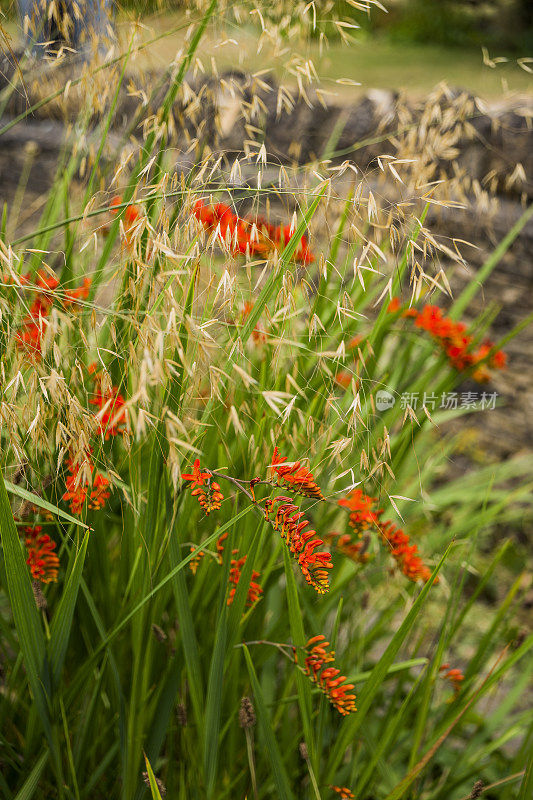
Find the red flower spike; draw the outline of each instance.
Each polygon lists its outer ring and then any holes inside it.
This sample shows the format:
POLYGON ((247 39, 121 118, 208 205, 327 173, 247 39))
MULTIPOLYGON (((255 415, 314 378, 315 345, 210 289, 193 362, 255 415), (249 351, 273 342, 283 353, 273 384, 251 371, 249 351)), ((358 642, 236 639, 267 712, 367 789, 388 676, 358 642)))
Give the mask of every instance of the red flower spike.
POLYGON ((193 469, 192 473, 182 473, 181 478, 192 483, 192 487, 191 495, 197 497, 199 503, 207 515, 214 510, 219 510, 224 496, 221 491, 219 484, 211 480, 211 472, 201 472, 199 459, 196 459, 193 465, 193 469))
MULTIPOLYGON (((402 317, 411 317, 415 319, 415 326, 429 333, 445 353, 453 367, 460 372, 470 368, 486 358, 493 346, 491 342, 486 341, 476 350, 472 350, 473 339, 471 335, 466 334, 466 325, 445 316, 439 307, 426 304, 420 313, 415 309, 405 309, 402 313, 402 317)), ((506 355, 501 351, 496 351, 490 358, 488 364, 482 365, 473 371, 473 378, 480 382, 486 382, 490 377, 489 367, 495 369, 503 369, 506 365, 506 355)), ((395 297, 389 306, 389 311, 396 312, 400 307, 399 301, 395 297)))
POLYGON ((360 488, 354 488, 347 497, 339 500, 337 504, 350 510, 349 525, 360 535, 371 527, 376 527, 379 521, 379 517, 384 513, 382 509, 373 510, 378 499, 365 495, 360 488))
MULTIPOLYGON (((196 574, 199 564, 201 560, 205 555, 203 551, 199 551, 196 556, 192 558, 189 562, 189 566, 193 575, 197 575, 196 574)), ((196 549, 195 545, 190 547, 190 552, 194 552, 196 549)))
MULTIPOLYGON (((208 231, 217 231, 217 239, 220 245, 229 247, 234 254, 246 254, 264 257, 276 250, 283 250, 291 237, 290 226, 273 226, 261 218, 246 219, 234 214, 230 207, 222 203, 211 206, 204 204, 203 200, 199 200, 193 205, 192 213, 208 231)), ((297 249, 293 257, 295 261, 305 264, 312 263, 315 259, 309 248, 307 237, 302 235, 297 249)))
MULTIPOLYGON (((238 584, 241 577, 241 572, 247 559, 247 554, 239 559, 232 559, 231 564, 229 579, 231 587, 227 601, 228 606, 232 605, 238 584)), ((259 599, 263 591, 261 587, 256 581, 260 577, 260 573, 254 570, 252 573, 247 595, 246 605, 249 607, 253 606, 259 599)), ((238 550, 233 550, 233 555, 238 555, 238 550)))
POLYGON ((111 437, 124 434, 126 429, 127 424, 125 400, 116 387, 112 387, 110 391, 102 392, 102 382, 100 373, 95 373, 94 369, 89 371, 94 375, 95 389, 95 393, 93 398, 89 402, 99 408, 97 415, 101 434, 108 440, 111 437))
POLYGON ((279 456, 278 448, 275 447, 271 464, 271 468, 274 474, 277 475, 279 483, 284 483, 299 494, 303 496, 319 500, 325 499, 320 489, 314 480, 313 474, 303 467, 299 461, 286 465, 282 463, 288 459, 279 456))
POLYGON ((331 532, 326 537, 327 542, 335 545, 337 551, 349 558, 356 563, 364 564, 367 563, 370 557, 366 551, 368 546, 369 540, 366 536, 364 541, 352 542, 352 537, 349 533, 343 534, 336 532, 331 532))
POLYGON ((66 490, 61 499, 70 503, 71 513, 80 516, 87 501, 89 509, 96 510, 103 508, 107 500, 110 496, 110 481, 104 476, 98 472, 94 472, 94 467, 88 458, 87 458, 90 471, 92 475, 92 488, 86 483, 80 481, 79 474, 81 465, 69 459, 67 463, 70 474, 67 478, 66 483, 66 490))
POLYGON ((316 553, 316 548, 323 544, 322 539, 318 538, 314 530, 304 530, 309 524, 308 520, 302 519, 303 515, 288 497, 279 496, 274 499, 265 501, 264 512, 265 518, 282 537, 299 566, 306 581, 320 594, 326 593, 329 589, 329 571, 333 566, 330 553, 326 551, 316 553), (273 517, 270 516, 276 504, 279 504, 273 517))
POLYGON ((59 565, 59 560, 54 551, 56 547, 56 543, 46 534, 42 534, 42 526, 36 526, 32 527, 26 527, 24 531, 26 535, 25 540, 28 556, 26 563, 29 565, 32 577, 46 584, 57 581, 57 576, 59 565))
MULTIPOLYGON (((350 526, 360 535, 372 527, 376 528, 385 542, 389 545, 391 553, 403 574, 410 580, 416 582, 420 580, 427 582, 431 575, 431 570, 423 564, 416 544, 411 544, 409 535, 389 521, 384 523, 379 520, 384 510, 376 508, 377 499, 364 494, 360 489, 356 488, 351 492, 349 496, 338 501, 339 506, 347 508, 350 512, 350 526)), ((364 556, 365 542, 361 543, 361 548, 351 542, 349 535, 330 534, 329 536, 338 535, 337 548, 356 561, 361 561, 364 556)))
POLYGON ((216 544, 216 548, 218 556, 218 563, 221 564, 223 563, 223 557, 224 547, 223 543, 228 536, 230 532, 226 532, 220 536, 217 540, 216 544))
POLYGON ((356 711, 355 702, 355 695, 350 693, 355 686, 345 683, 346 679, 336 667, 325 665, 334 663, 335 657, 334 651, 328 651, 329 643, 322 635, 310 638, 304 648, 305 654, 303 671, 322 691, 328 698, 330 702, 339 713, 344 716, 356 711))
POLYGON ((431 576, 431 571, 428 567, 424 565, 418 553, 418 548, 416 544, 410 544, 409 536, 402 530, 398 528, 390 521, 380 526, 380 532, 384 539, 389 545, 391 549, 391 553, 404 575, 410 580, 414 582, 421 580, 425 583, 431 576))

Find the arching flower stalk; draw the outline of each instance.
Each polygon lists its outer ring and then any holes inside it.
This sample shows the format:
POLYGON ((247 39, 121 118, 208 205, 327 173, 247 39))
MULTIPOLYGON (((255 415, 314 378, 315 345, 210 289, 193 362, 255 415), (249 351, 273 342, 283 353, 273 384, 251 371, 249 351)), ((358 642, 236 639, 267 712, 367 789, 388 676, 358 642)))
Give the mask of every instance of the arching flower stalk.
POLYGON ((265 500, 264 511, 265 519, 270 522, 274 529, 279 532, 298 564, 307 582, 320 594, 326 593, 329 589, 329 571, 333 566, 330 553, 326 551, 317 552, 316 548, 323 545, 323 540, 318 538, 314 530, 305 530, 310 523, 301 517, 305 515, 292 502, 292 498, 283 496, 265 500))
POLYGON ((26 563, 30 566, 32 578, 46 584, 57 581, 57 577, 59 565, 59 560, 55 552, 56 544, 49 535, 42 533, 42 526, 38 525, 33 527, 29 526, 24 529, 25 535, 25 544, 28 554, 26 563))
MULTIPOLYGON (((427 332, 442 349, 453 367, 460 372, 472 367, 487 358, 494 345, 490 340, 485 340, 476 350, 472 349, 474 337, 466 333, 467 327, 464 323, 455 321, 451 317, 445 316, 441 308, 433 305, 426 304, 421 312, 413 308, 402 308, 399 298, 393 298, 388 307, 388 311, 395 314, 401 312, 401 316, 413 318, 415 326, 427 332)), ((482 364, 473 371, 473 378, 482 383, 488 381, 491 375, 488 368, 497 369, 503 369, 506 365, 506 354, 500 349, 490 355, 486 364, 482 364)))
MULTIPOLYGON (((305 654, 303 670, 304 674, 308 676, 312 682, 318 686, 327 697, 329 701, 338 712, 344 716, 356 711, 355 702, 355 695, 350 692, 354 688, 353 684, 345 683, 346 679, 335 666, 331 666, 335 660, 335 652, 328 650, 329 643, 322 634, 309 639, 304 649, 305 654)), ((296 650, 294 650, 295 662, 298 663, 296 650)))
POLYGON ((279 484, 282 484, 288 488, 305 497, 321 500, 325 499, 320 489, 314 480, 313 474, 301 465, 301 461, 297 461, 291 464, 284 464, 286 457, 280 457, 279 452, 275 446, 271 466, 272 473, 277 476, 279 484))
MULTIPOLYGON (((360 489, 356 488, 345 498, 339 500, 338 505, 350 511, 349 524, 360 536, 365 532, 375 529, 380 535, 381 540, 387 544, 393 557, 402 573, 410 580, 414 582, 421 580, 426 583, 431 575, 431 570, 423 564, 416 544, 411 544, 409 535, 389 521, 382 522, 383 509, 377 509, 377 499, 364 494, 360 489)), ((337 548, 354 560, 361 560, 356 558, 363 548, 352 549, 356 546, 348 540, 338 539, 337 548)))

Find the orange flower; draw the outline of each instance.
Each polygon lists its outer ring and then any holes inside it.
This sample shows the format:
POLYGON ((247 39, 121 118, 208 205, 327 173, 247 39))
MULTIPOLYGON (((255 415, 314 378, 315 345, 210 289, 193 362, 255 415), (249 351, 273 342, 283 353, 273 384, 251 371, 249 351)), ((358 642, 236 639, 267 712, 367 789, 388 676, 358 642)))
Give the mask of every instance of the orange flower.
POLYGON ((223 557, 224 547, 223 543, 228 536, 230 532, 226 532, 220 536, 217 540, 216 544, 216 548, 218 556, 218 563, 221 564, 223 563, 223 557))
POLYGON ((392 522, 388 522, 380 526, 380 532, 384 539, 391 546, 391 553, 404 575, 410 580, 415 582, 419 580, 427 582, 431 576, 431 571, 428 567, 424 565, 418 553, 418 548, 416 544, 410 545, 410 538, 404 531, 397 528, 392 522))
POLYGON ((365 495, 360 488, 354 488, 347 497, 339 500, 337 504, 350 510, 349 525, 360 535, 371 527, 376 527, 379 521, 379 517, 383 514, 383 509, 373 509, 378 499, 365 495))
MULTIPOLYGON (((119 392, 117 387, 113 387, 110 391, 103 392, 101 375, 97 372, 94 376, 95 386, 95 394, 93 398, 89 400, 90 404, 97 406, 100 410, 97 415, 100 431, 104 435, 106 440, 119 434, 124 434, 127 424, 125 402, 124 398, 119 392)), ((94 368, 89 370, 94 373, 94 368)))
POLYGON ((325 499, 320 489, 314 480, 313 474, 303 467, 299 461, 292 464, 284 465, 286 458, 279 456, 278 449, 279 448, 275 447, 271 464, 271 468, 278 478, 278 482, 282 482, 302 496, 321 500, 325 499))
MULTIPOLYGON (((138 206, 134 205, 128 205, 124 213, 123 220, 125 241, 127 245, 131 245, 133 240, 134 230, 137 222, 141 216, 141 212, 138 206)), ((110 204, 112 208, 112 213, 116 216, 120 211, 119 207, 122 203, 122 197, 118 195, 112 198, 110 204)))
MULTIPOLYGON (((227 601, 229 607, 233 602, 237 586, 241 577, 241 572, 247 559, 247 554, 239 559, 232 559, 229 580, 231 587, 227 601)), ((260 573, 254 570, 252 573, 247 595, 246 605, 250 607, 258 601, 263 591, 261 587, 256 581, 260 577, 260 573)), ((238 550, 231 551, 234 556, 238 555, 238 550)))
POLYGON ((183 480, 192 482, 192 487, 191 495, 196 496, 200 505, 204 510, 207 516, 212 510, 219 510, 224 496, 221 491, 219 484, 211 480, 211 472, 201 472, 199 459, 196 459, 193 465, 193 469, 192 473, 183 473, 181 476, 183 480))
POLYGON ((29 566, 33 578, 38 580, 45 584, 57 581, 57 576, 59 565, 59 560, 54 551, 56 547, 56 543, 46 534, 42 534, 42 526, 26 527, 24 531, 26 535, 25 542, 28 553, 28 557, 26 562, 29 566))
POLYGON ((463 674, 461 669, 457 668, 449 669, 450 666, 449 663, 441 664, 440 671, 445 673, 443 676, 444 678, 449 680, 453 688, 456 695, 460 692, 462 684, 465 678, 464 674, 463 674))
POLYGON ((70 474, 66 481, 66 491, 61 498, 70 503, 71 512, 77 515, 81 514, 87 501, 88 508, 92 510, 97 510, 102 509, 110 495, 109 487, 110 483, 108 479, 98 472, 94 472, 94 467, 87 456, 87 462, 92 476, 92 486, 90 492, 88 483, 81 481, 79 476, 81 463, 74 463, 70 458, 67 463, 70 474))
MULTIPOLYGON (((218 230, 218 240, 221 245, 226 245, 229 238, 230 248, 234 254, 245 254, 265 256, 274 251, 283 249, 289 241, 292 235, 290 226, 273 226, 265 220, 258 217, 250 219, 240 217, 232 212, 230 207, 223 203, 218 203, 211 206, 205 204, 203 200, 199 200, 194 204, 192 213, 203 225, 208 231, 218 230)), ((315 259, 309 248, 307 237, 304 234, 301 238, 293 259, 304 264, 312 263, 315 259)))
POLYGON ((342 800, 355 800, 355 797, 351 790, 346 787, 342 787, 331 785, 328 787, 338 794, 339 794, 342 800))
POLYGON ((326 593, 329 588, 329 575, 328 570, 333 566, 330 553, 326 551, 316 553, 316 548, 323 544, 322 539, 318 538, 314 530, 304 530, 310 523, 301 517, 305 516, 292 502, 290 497, 279 496, 271 500, 265 501, 264 513, 267 520, 271 523, 275 531, 279 531, 290 551, 298 563, 306 581, 320 594, 326 593), (270 520, 270 514, 273 510, 275 504, 279 504, 274 516, 270 520))
MULTIPOLYGON (((325 666, 333 663, 335 658, 334 652, 328 650, 329 644, 322 634, 309 639, 304 649, 306 653, 304 663, 303 671, 323 692, 337 711, 344 716, 356 711, 355 702, 355 695, 350 693, 354 685, 345 683, 346 677, 340 674, 340 670, 332 666, 325 666)), ((295 661, 297 659, 295 650, 295 661)))
POLYGON ((350 533, 343 534, 336 532, 331 532, 326 537, 327 542, 335 545, 336 549, 341 553, 356 563, 366 564, 370 557, 366 550, 368 546, 368 538, 364 541, 353 542, 350 533))
MULTIPOLYGON (((35 279, 35 284, 40 291, 36 293, 27 315, 23 318, 21 326, 16 334, 16 343, 19 349, 23 350, 35 361, 39 361, 42 354, 42 339, 48 324, 48 317, 54 303, 58 298, 54 293, 59 284, 57 277, 49 274, 43 270, 39 270, 35 279)), ((90 279, 86 278, 82 286, 66 292, 63 302, 65 308, 75 304, 77 300, 88 296, 90 279)), ((28 285, 30 281, 30 275, 23 276, 21 284, 28 285)))
MULTIPOLYGON (((189 562, 189 566, 194 576, 197 571, 199 564, 201 560, 205 555, 203 551, 199 551, 196 556, 192 558, 189 562)), ((194 552, 196 549, 195 545, 190 547, 190 552, 194 552)))
MULTIPOLYGON (((418 548, 416 544, 410 544, 409 536, 391 522, 381 522, 380 518, 383 514, 383 509, 376 509, 377 499, 364 494, 360 489, 356 488, 351 492, 349 496, 338 501, 339 506, 347 508, 350 512, 349 525, 360 535, 371 528, 376 529, 386 543, 390 546, 392 555, 405 576, 415 582, 419 580, 427 581, 431 575, 431 571, 423 563, 418 553, 418 548)), ((339 538, 337 548, 354 560, 361 561, 361 557, 364 553, 363 546, 358 548, 348 539, 339 538)))

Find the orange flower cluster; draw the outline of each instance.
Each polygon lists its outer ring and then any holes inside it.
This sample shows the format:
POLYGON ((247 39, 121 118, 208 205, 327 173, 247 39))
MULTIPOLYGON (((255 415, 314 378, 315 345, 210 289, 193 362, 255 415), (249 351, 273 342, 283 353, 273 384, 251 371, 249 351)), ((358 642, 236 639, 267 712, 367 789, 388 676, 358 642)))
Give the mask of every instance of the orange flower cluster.
POLYGON ((445 663, 440 666, 440 671, 446 673, 442 676, 446 679, 448 679, 453 687, 455 694, 457 695, 461 689, 462 683, 464 680, 464 675, 460 668, 454 668, 450 669, 450 663, 445 663))
MULTIPOLYGON (((23 350, 32 358, 38 361, 41 357, 42 338, 48 323, 48 317, 54 303, 60 302, 64 308, 75 306, 80 299, 85 299, 89 296, 90 279, 85 278, 82 285, 75 289, 65 291, 61 299, 54 293, 59 286, 59 282, 55 275, 50 275, 43 270, 39 270, 35 279, 35 284, 38 288, 27 315, 23 318, 21 326, 16 334, 16 342, 19 349, 23 350)), ((20 277, 20 286, 28 286, 31 282, 31 277, 29 273, 20 277)), ((11 276, 2 276, 2 281, 12 283, 11 276)))
MULTIPOLYGON (((127 245, 131 245, 133 240, 134 229, 141 216, 141 212, 138 206, 134 205, 127 205, 123 218, 124 232, 124 237, 127 245)), ((122 204, 122 197, 118 195, 111 199, 110 203, 113 215, 116 216, 120 210, 119 206, 122 204)))
POLYGON ((327 542, 335 545, 336 549, 354 562, 363 564, 367 563, 370 557, 366 551, 368 544, 368 540, 363 541, 353 542, 350 533, 342 534, 338 532, 330 532, 326 537, 327 542))
POLYGON ((391 546, 391 554, 396 561, 400 569, 407 578, 414 582, 421 580, 425 583, 431 576, 431 571, 428 567, 424 565, 418 553, 418 548, 416 544, 411 545, 409 536, 402 530, 398 528, 391 522, 380 525, 380 532, 384 539, 391 546))
POLYGON ((379 518, 383 513, 383 509, 373 510, 378 499, 365 495, 360 488, 354 488, 347 497, 339 500, 337 504, 350 510, 349 522, 350 526, 360 535, 371 527, 374 528, 378 525, 379 518))
MULTIPOLYGON (((391 554, 395 559, 400 569, 406 577, 415 582, 419 580, 427 582, 431 575, 431 571, 423 563, 418 553, 418 548, 416 544, 410 544, 410 538, 404 531, 398 528, 391 522, 382 522, 380 518, 384 510, 376 508, 377 499, 364 494, 360 489, 356 488, 345 498, 339 500, 338 505, 348 509, 350 513, 349 524, 360 536, 371 527, 375 528, 390 548, 391 554)), ((360 560, 360 554, 364 547, 357 548, 356 544, 351 542, 349 537, 336 546, 353 560, 360 560)))
POLYGON ((286 465, 282 463, 288 459, 279 456, 278 448, 275 446, 271 466, 273 472, 278 478, 278 482, 283 482, 286 486, 302 496, 319 500, 324 500, 324 497, 320 489, 314 480, 313 474, 303 467, 299 461, 286 465))
POLYGON ((309 639, 305 647, 305 658, 303 671, 324 693, 328 698, 330 702, 341 715, 345 716, 357 710, 355 706, 355 694, 349 694, 355 685, 345 683, 346 677, 340 674, 340 670, 332 666, 326 666, 333 663, 335 658, 334 652, 328 650, 329 644, 322 634, 309 639))
POLYGON ((301 517, 305 516, 292 501, 292 497, 279 496, 273 499, 266 499, 264 509, 265 519, 270 522, 275 530, 280 532, 291 553, 297 561, 306 580, 320 595, 327 592, 329 588, 329 575, 328 570, 333 566, 330 553, 326 551, 316 552, 316 548, 324 544, 322 539, 318 538, 314 530, 305 530, 310 523, 301 517), (279 504, 274 514, 273 509, 275 504, 279 504), (272 511, 273 517, 269 518, 272 511))
POLYGON ((192 473, 182 473, 181 478, 192 483, 192 495, 197 497, 200 505, 204 510, 207 516, 211 511, 220 509, 223 496, 219 484, 211 480, 211 472, 202 472, 199 459, 196 459, 193 465, 193 469, 192 473))
POLYGON ((354 795, 349 788, 345 787, 339 787, 334 785, 330 785, 329 788, 336 792, 340 796, 342 800, 356 800, 354 795))
POLYGON ((110 496, 109 488, 110 484, 109 480, 99 472, 94 472, 94 468, 88 458, 89 468, 92 475, 92 484, 91 488, 87 483, 81 481, 79 476, 81 465, 69 459, 67 462, 70 474, 66 481, 66 491, 61 498, 70 503, 71 512, 76 515, 80 515, 87 501, 88 508, 92 510, 98 510, 102 508, 107 500, 110 496))
MULTIPOLYGON (((199 551, 189 562, 189 566, 192 573, 196 575, 199 564, 201 560, 205 555, 203 551, 199 551)), ((190 552, 194 552, 196 549, 195 545, 190 547, 190 552)))
MULTIPOLYGON (((249 219, 240 217, 232 212, 230 207, 223 203, 207 205, 202 200, 198 200, 193 207, 193 214, 203 225, 209 231, 217 230, 217 238, 222 245, 228 245, 234 254, 248 254, 264 257, 275 250, 283 249, 291 238, 292 234, 290 226, 274 226, 261 218, 249 219)), ((294 255, 294 259, 304 264, 312 263, 315 259, 309 248, 307 237, 305 235, 301 237, 298 249, 294 255)))
POLYGON ((96 365, 92 364, 89 367, 89 372, 94 375, 95 391, 94 397, 89 402, 99 408, 98 417, 100 432, 104 435, 106 440, 120 434, 124 434, 127 422, 126 415, 125 401, 123 397, 119 392, 117 387, 113 387, 110 391, 102 391, 102 378, 100 373, 95 372, 96 365))
MULTIPOLYGON (((253 341, 257 344, 264 344, 267 339, 266 333, 258 328, 256 324, 252 332, 252 337, 253 341)), ((243 324, 251 312, 254 306, 254 304, 247 301, 244 305, 241 315, 241 319, 243 324)))
MULTIPOLYGON (((235 558, 231 560, 231 565, 229 579, 231 587, 227 601, 229 607, 233 602, 237 587, 241 576, 241 572, 247 559, 247 554, 239 559, 235 558)), ((259 599, 263 591, 261 587, 257 582, 261 574, 254 570, 252 573, 247 595, 246 605, 249 607, 253 606, 259 599)), ((234 549, 231 553, 235 556, 238 556, 238 550, 234 549)))
MULTIPOLYGON (((421 313, 414 309, 404 309, 401 316, 413 318, 415 326, 428 332, 444 351, 453 367, 460 372, 472 367, 486 358, 494 345, 490 340, 485 340, 477 350, 472 350, 473 337, 466 333, 467 326, 463 323, 457 322, 444 315, 441 308, 431 305, 425 305, 421 313)), ((473 378, 479 382, 485 382, 491 377, 487 367, 495 369, 503 369, 506 365, 506 356, 503 351, 498 350, 490 356, 487 366, 483 365, 477 367, 473 373, 473 378)), ((396 313, 401 309, 399 298, 393 298, 388 308, 389 312, 396 313)))
POLYGON ((25 539, 25 543, 28 554, 27 563, 30 568, 32 577, 46 584, 57 581, 57 576, 59 565, 59 560, 54 551, 56 547, 56 543, 51 539, 49 535, 42 533, 42 526, 39 525, 31 527, 26 527, 24 531, 26 535, 25 539))

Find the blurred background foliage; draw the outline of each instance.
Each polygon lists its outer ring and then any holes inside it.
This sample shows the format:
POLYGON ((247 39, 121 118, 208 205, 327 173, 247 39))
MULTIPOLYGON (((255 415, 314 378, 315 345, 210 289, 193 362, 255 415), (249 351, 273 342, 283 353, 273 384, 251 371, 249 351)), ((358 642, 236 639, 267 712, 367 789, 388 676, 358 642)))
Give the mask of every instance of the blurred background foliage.
MULTIPOLYGON (((500 50, 510 54, 524 55, 533 45, 533 0, 385 0, 382 10, 371 1, 371 12, 364 11, 365 0, 315 0, 319 27, 327 26, 327 18, 335 16, 356 22, 367 35, 381 37, 400 42, 478 48, 483 46, 500 50)), ((201 5, 197 0, 117 0, 116 7, 120 10, 151 14, 159 12, 174 12, 201 5)), ((9 16, 14 16, 16 9, 16 0, 2 0, 2 10, 9 16)))

